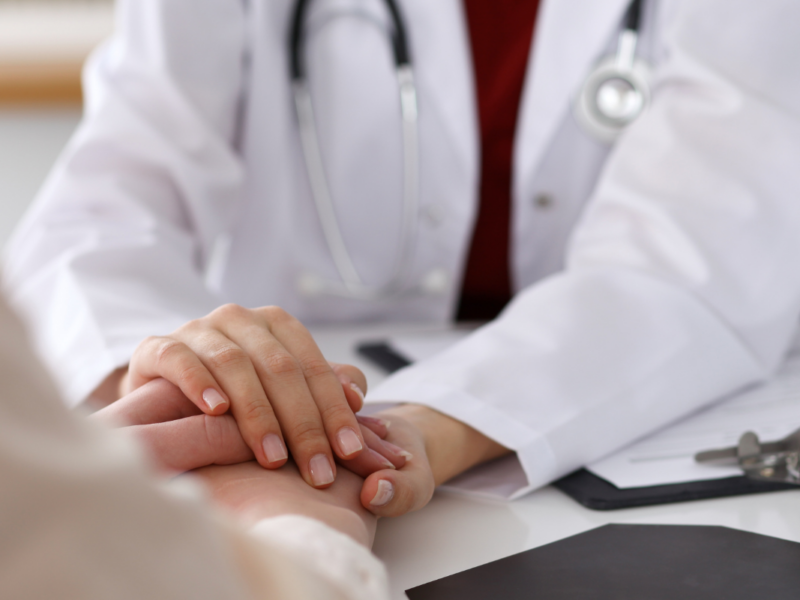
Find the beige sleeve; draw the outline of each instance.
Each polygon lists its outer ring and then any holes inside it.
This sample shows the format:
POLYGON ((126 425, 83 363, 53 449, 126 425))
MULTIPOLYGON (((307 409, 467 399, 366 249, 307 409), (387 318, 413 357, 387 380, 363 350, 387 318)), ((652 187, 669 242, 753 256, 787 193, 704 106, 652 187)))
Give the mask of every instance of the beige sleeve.
POLYGON ((204 504, 202 491, 192 485, 166 486, 155 481, 144 466, 134 445, 123 435, 103 430, 68 412, 31 351, 20 325, 0 300, 0 555, 0 598, 80 598, 84 599, 199 598, 342 599, 385 598, 387 593, 382 568, 366 550, 322 524, 295 516, 262 521, 250 534, 227 523, 204 504))

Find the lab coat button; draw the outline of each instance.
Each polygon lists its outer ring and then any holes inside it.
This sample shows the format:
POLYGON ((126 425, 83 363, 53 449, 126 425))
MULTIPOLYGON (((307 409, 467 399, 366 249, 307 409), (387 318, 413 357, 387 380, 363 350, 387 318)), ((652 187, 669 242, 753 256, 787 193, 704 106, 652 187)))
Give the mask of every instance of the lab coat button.
POLYGON ((542 193, 537 195, 534 199, 534 203, 537 208, 544 210, 548 209, 552 207, 554 203, 553 197, 550 194, 542 193))
POLYGON ((443 207, 438 204, 431 204, 426 206, 423 212, 428 225, 432 227, 438 227, 444 220, 445 216, 443 207))
POLYGON ((430 295, 440 295, 445 293, 449 286, 449 276, 447 271, 442 268, 437 268, 428 272, 422 279, 421 286, 423 292, 430 295))

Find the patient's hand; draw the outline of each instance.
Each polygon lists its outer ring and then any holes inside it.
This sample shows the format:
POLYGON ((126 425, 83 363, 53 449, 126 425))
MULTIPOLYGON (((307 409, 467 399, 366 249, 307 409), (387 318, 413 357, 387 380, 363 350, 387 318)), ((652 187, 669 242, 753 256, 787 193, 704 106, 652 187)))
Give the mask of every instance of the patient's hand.
MULTIPOLYGON (((253 453, 244 441, 234 418, 230 415, 210 416, 204 414, 174 385, 162 378, 149 382, 123 398, 92 415, 92 419, 114 427, 128 427, 149 451, 152 459, 159 469, 169 473, 182 472, 210 465, 227 465, 253 460, 253 453)), ((367 449, 352 460, 339 462, 348 469, 364 477, 378 471, 403 467, 406 461, 405 454, 401 449, 383 441, 387 434, 386 427, 373 419, 359 417, 360 432, 367 444, 367 449)))
POLYGON ((314 489, 306 484, 300 476, 295 465, 291 461, 284 468, 277 470, 266 470, 253 461, 232 466, 210 466, 194 472, 210 489, 215 499, 238 516, 251 523, 266 518, 289 514, 301 515, 317 519, 353 538, 365 546, 370 547, 374 537, 377 518, 362 507, 359 498, 364 480, 346 469, 341 470, 334 484, 325 490, 314 489))

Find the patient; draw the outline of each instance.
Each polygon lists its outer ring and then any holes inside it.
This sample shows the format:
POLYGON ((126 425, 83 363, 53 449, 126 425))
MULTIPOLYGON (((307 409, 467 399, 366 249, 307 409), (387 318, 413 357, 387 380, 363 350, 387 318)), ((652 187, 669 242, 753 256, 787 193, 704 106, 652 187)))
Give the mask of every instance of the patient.
MULTIPOLYGON (((129 436, 111 433, 68 412, 27 345, 24 332, 0 299, 0 381, 0 478, 3 490, 0 500, 0 598, 78 597, 83 598, 273 598, 356 599, 388 598, 384 569, 367 549, 374 534, 376 518, 360 505, 361 477, 343 468, 333 485, 324 491, 307 486, 292 464, 274 472, 247 461, 251 456, 230 418, 198 416, 186 407, 186 399, 164 382, 156 381, 93 419, 126 424, 145 442, 160 471, 178 471, 209 464, 197 474, 236 520, 212 509, 204 502, 201 488, 184 476, 168 484, 158 482, 146 468, 129 436)), ((381 439, 387 432, 380 423, 370 421, 371 443, 402 465, 406 457, 394 455, 381 439)), ((355 470, 371 468, 368 458, 350 466, 355 470)))

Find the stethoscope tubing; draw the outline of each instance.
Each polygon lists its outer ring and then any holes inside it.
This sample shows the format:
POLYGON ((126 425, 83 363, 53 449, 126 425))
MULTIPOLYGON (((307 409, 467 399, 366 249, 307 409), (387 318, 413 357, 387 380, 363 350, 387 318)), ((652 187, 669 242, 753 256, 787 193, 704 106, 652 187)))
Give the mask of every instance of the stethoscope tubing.
MULTIPOLYGON (((304 292, 311 295, 323 294, 373 301, 410 293, 441 291, 441 286, 427 286, 424 280, 415 286, 408 283, 419 218, 419 133, 417 95, 405 23, 395 0, 384 0, 392 22, 391 40, 401 106, 403 149, 403 204, 400 249, 390 277, 383 285, 368 285, 363 282, 348 250, 337 219, 319 142, 312 100, 307 86, 304 55, 305 17, 312 0, 297 0, 291 16, 289 35, 290 72, 303 156, 315 206, 332 259, 341 281, 327 281, 314 275, 306 275, 300 284, 304 292)), ((636 58, 643 0, 633 0, 625 13, 616 56, 602 60, 587 78, 574 104, 576 118, 588 133, 605 142, 613 142, 622 130, 637 118, 649 101, 649 70, 646 64, 636 58), (616 119, 605 112, 598 99, 602 86, 614 79, 628 83, 639 106, 631 119, 616 119)))

